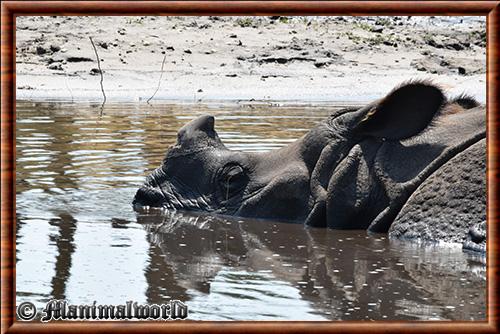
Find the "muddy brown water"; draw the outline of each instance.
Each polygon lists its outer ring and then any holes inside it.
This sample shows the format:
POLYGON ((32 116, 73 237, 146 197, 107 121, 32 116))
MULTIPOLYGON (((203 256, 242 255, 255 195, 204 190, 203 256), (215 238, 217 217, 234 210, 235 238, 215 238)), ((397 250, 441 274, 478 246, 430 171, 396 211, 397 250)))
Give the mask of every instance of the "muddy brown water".
POLYGON ((100 118, 99 106, 80 103, 48 103, 18 102, 16 126, 16 260, 16 302, 32 301, 40 309, 51 299, 65 299, 72 304, 123 304, 127 301, 160 304, 176 298, 189 306, 189 318, 205 320, 408 320, 485 320, 486 278, 484 260, 462 252, 459 246, 410 244, 390 240, 383 234, 369 234, 364 231, 340 231, 310 228, 297 224, 154 210, 138 213, 131 208, 132 197, 147 173, 159 165, 169 145, 175 143, 177 130, 189 120, 206 113, 215 115, 217 132, 229 148, 252 151, 265 151, 283 146, 297 138, 326 117, 336 106, 309 107, 297 106, 194 104, 108 104, 100 118))

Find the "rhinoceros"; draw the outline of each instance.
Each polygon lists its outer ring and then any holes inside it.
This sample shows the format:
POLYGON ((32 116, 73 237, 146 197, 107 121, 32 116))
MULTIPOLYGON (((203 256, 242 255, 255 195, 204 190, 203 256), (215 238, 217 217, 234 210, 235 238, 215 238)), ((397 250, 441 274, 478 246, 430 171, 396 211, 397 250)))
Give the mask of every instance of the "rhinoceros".
POLYGON ((462 243, 468 249, 484 252, 486 243, 486 108, 470 96, 463 95, 448 99, 439 86, 427 81, 409 81, 396 87, 384 97, 360 108, 347 108, 337 111, 296 141, 282 148, 262 153, 254 153, 229 150, 221 141, 215 129, 214 117, 205 115, 191 121, 178 131, 177 143, 169 148, 161 165, 148 176, 144 185, 137 192, 133 201, 135 207, 161 207, 173 210, 198 210, 218 214, 296 222, 310 226, 337 229, 366 229, 372 232, 388 232, 391 238, 462 243))

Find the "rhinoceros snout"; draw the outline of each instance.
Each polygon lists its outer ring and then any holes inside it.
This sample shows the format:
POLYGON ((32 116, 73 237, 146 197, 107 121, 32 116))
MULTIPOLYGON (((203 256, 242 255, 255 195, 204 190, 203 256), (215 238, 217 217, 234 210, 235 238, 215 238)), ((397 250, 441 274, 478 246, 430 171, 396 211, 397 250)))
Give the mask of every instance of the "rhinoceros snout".
POLYGON ((163 206, 165 202, 165 198, 163 194, 159 189, 148 186, 144 186, 139 188, 136 194, 132 203, 133 206, 136 207, 146 206, 159 207, 163 206))

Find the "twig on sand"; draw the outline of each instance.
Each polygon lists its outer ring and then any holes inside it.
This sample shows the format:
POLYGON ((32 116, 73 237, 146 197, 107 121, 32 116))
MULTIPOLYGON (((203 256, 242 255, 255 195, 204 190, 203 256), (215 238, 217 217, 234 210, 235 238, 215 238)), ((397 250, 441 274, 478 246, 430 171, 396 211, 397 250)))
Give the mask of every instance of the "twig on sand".
POLYGON ((101 115, 102 115, 105 103, 106 103, 106 97, 103 85, 103 74, 100 63, 100 59, 95 45, 92 39, 92 37, 89 37, 90 40, 92 45, 97 59, 98 67, 100 75, 100 83, 101 89, 103 96, 103 101, 101 107, 101 115))
POLYGON ((155 96, 159 89, 161 84, 161 80, 163 75, 164 66, 166 58, 166 53, 163 58, 162 64, 161 67, 161 71, 160 76, 159 78, 157 87, 155 91, 151 97, 146 101, 148 105, 150 101, 155 96))

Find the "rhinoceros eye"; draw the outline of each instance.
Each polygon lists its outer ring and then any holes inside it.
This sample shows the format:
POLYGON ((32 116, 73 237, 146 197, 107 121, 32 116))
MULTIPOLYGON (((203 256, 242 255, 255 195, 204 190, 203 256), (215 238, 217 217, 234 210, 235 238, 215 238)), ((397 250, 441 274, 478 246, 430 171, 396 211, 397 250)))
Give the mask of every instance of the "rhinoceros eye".
POLYGON ((219 185, 222 191, 223 199, 226 200, 234 196, 242 190, 243 190, 249 180, 244 169, 240 165, 236 164, 228 164, 222 168, 218 179, 219 185))

